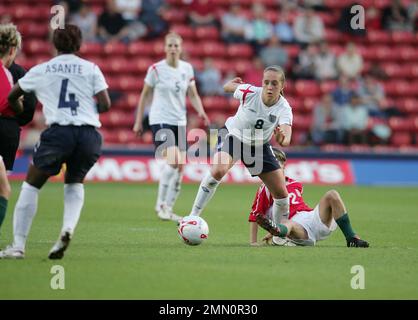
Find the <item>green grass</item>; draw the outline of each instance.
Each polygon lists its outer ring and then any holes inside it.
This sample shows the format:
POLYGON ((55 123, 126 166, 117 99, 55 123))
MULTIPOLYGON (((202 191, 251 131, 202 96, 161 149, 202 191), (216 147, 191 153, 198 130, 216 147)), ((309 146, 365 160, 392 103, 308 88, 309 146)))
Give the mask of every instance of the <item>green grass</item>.
MULTIPOLYGON (((87 184, 85 206, 72 243, 63 261, 51 261, 46 258, 50 248, 58 236, 62 219, 62 185, 50 183, 41 192, 38 209, 27 245, 26 259, 20 261, 0 260, 0 300, 5 299, 418 299, 418 276, 416 270, 418 263, 418 193, 416 188, 350 187, 336 186, 346 203, 355 230, 372 244, 370 249, 346 248, 343 234, 339 230, 313 248, 269 247, 249 247, 248 242, 248 213, 257 187, 253 185, 234 186, 222 184, 203 216, 210 226, 210 237, 203 245, 192 247, 183 244, 178 238, 175 223, 159 221, 153 211, 157 185, 126 184, 87 184), (50 286, 52 265, 61 264, 65 269, 65 290, 52 290, 50 286), (353 276, 350 272, 352 265, 362 265, 365 269, 365 290, 353 290, 349 284, 353 276)), ((0 248, 11 242, 12 212, 21 184, 13 183, 14 192, 0 238, 0 248)), ((189 213, 198 185, 184 185, 175 210, 180 214, 189 213)), ((328 187, 305 186, 305 200, 313 207, 328 187)))

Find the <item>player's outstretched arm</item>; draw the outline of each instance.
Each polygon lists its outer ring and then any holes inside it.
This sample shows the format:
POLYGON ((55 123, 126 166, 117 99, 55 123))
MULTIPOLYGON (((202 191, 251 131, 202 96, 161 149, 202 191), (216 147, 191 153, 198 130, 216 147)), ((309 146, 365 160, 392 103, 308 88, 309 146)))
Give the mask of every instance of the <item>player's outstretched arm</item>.
POLYGON ((8 96, 8 102, 13 111, 17 114, 18 114, 22 113, 24 109, 23 108, 22 97, 24 93, 24 92, 21 88, 18 83, 16 83, 10 92, 8 96))
POLYGON ((209 126, 210 122, 210 121, 205 111, 200 97, 197 91, 196 85, 194 83, 189 86, 188 91, 188 95, 193 107, 201 118, 203 118, 206 126, 209 126))
POLYGON ((242 79, 238 77, 235 78, 229 81, 223 86, 224 92, 229 93, 234 93, 238 86, 243 83, 242 79))
POLYGON ((103 113, 109 111, 111 106, 111 101, 107 89, 106 89, 97 93, 95 96, 97 99, 97 109, 99 113, 103 113))
POLYGON ((153 88, 146 84, 144 84, 143 90, 142 90, 139 101, 138 103, 136 116, 134 125, 133 130, 138 136, 141 135, 143 130, 142 125, 143 116, 145 108, 146 101, 148 100, 151 95, 153 91, 153 88))
POLYGON ((286 124, 282 124, 282 125, 276 128, 275 133, 275 137, 278 144, 284 147, 287 146, 289 146, 291 141, 292 130, 291 126, 286 124))

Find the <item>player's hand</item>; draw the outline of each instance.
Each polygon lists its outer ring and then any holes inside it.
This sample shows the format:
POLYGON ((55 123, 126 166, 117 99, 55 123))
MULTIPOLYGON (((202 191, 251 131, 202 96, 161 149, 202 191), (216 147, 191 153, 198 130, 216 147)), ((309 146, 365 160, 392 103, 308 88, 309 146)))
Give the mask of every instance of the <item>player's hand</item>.
POLYGON ((236 77, 230 81, 233 83, 242 84, 243 84, 243 82, 241 78, 240 77, 236 77))
POLYGON ((284 140, 285 139, 285 135, 283 129, 279 126, 280 127, 276 127, 276 130, 275 128, 274 132, 276 139, 276 140, 281 146, 281 144, 284 140))
POLYGON ((272 240, 272 236, 273 238, 272 234, 268 233, 267 232, 266 236, 263 237, 262 240, 264 242, 267 244, 271 244, 272 240))
POLYGON ((204 122, 204 124, 207 128, 210 124, 210 121, 206 113, 204 113, 200 114, 200 117, 203 118, 204 122))
POLYGON ((134 124, 133 131, 137 136, 140 136, 143 132, 143 128, 142 123, 137 122, 134 124))

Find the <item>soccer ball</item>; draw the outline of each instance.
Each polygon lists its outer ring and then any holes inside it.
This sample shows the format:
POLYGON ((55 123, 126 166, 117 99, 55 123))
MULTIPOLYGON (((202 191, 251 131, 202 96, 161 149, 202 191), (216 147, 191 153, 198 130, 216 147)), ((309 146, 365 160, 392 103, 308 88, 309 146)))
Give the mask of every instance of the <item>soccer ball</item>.
POLYGON ((205 220, 198 216, 185 216, 180 222, 178 229, 178 233, 180 237, 186 244, 191 245, 198 245, 202 243, 207 238, 209 233, 209 229, 208 225, 205 220))

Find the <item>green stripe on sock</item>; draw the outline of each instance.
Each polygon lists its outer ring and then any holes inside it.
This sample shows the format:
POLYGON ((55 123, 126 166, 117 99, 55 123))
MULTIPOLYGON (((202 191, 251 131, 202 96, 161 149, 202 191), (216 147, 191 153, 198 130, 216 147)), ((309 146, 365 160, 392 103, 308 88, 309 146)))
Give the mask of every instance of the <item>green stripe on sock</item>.
POLYGON ((7 209, 8 200, 5 198, 1 196, 0 197, 0 227, 1 227, 5 217, 7 209))
POLYGON ((280 232, 279 237, 283 237, 287 236, 288 230, 289 229, 285 226, 287 225, 279 224, 280 232))
POLYGON ((346 212, 345 214, 336 220, 336 222, 339 227, 342 231, 346 239, 348 240, 352 239, 355 235, 356 234, 352 228, 349 218, 348 214, 346 212))

